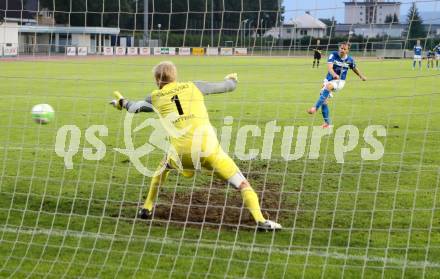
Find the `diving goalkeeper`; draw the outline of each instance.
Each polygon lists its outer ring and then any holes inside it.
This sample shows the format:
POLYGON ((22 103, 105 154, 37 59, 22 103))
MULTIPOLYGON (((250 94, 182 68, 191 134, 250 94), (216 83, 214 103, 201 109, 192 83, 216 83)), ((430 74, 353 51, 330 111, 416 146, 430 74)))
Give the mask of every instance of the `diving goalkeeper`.
POLYGON ((232 159, 222 149, 210 121, 204 101, 205 95, 229 92, 235 90, 238 81, 236 73, 227 75, 223 82, 206 82, 202 81, 186 82, 177 82, 177 69, 172 62, 164 61, 153 67, 153 73, 158 89, 153 91, 144 101, 134 102, 124 98, 119 92, 115 92, 116 99, 110 103, 119 110, 125 108, 129 113, 152 112, 154 107, 159 113, 162 118, 166 118, 170 113, 175 113, 178 118, 171 122, 176 130, 185 130, 184 134, 178 137, 171 137, 171 145, 177 154, 178 158, 169 152, 159 166, 152 178, 148 194, 144 204, 138 212, 138 217, 144 219, 150 219, 159 187, 164 184, 171 169, 175 169, 186 177, 193 177, 195 169, 200 166, 206 169, 214 171, 217 175, 240 191, 242 196, 245 207, 249 210, 257 225, 257 229, 268 230, 277 230, 283 227, 279 224, 264 218, 261 211, 257 195, 232 159), (194 141, 200 141, 197 163, 195 167, 193 155, 194 141))

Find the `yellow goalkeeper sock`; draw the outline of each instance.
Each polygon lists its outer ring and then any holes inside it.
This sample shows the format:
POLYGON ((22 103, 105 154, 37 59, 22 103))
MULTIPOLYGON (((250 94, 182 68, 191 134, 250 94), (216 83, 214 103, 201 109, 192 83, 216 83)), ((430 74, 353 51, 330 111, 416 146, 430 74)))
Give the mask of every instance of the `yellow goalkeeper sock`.
POLYGON ((157 175, 154 176, 151 181, 149 191, 146 199, 144 204, 144 208, 149 210, 150 212, 152 211, 155 199, 156 199, 159 188, 159 187, 167 178, 169 171, 170 170, 165 169, 161 174, 157 175))
POLYGON ((245 207, 250 211, 250 212, 256 222, 263 222, 266 220, 265 219, 262 214, 259 204, 258 197, 254 190, 250 187, 247 187, 243 189, 242 188, 241 193, 245 207))

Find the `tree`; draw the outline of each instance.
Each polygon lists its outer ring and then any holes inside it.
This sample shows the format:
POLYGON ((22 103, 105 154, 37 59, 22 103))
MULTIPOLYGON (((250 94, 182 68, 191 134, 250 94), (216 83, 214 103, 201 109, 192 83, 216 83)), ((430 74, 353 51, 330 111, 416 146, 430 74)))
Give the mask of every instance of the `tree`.
POLYGON ((389 15, 386 15, 384 23, 388 23, 386 24, 390 23, 393 23, 393 16, 391 14, 387 14, 389 15))
POLYGON ((393 14, 388 14, 385 19, 384 23, 391 24, 398 24, 399 22, 399 20, 397 14, 391 15, 393 14))
MULTIPOLYGON (((174 0, 170 1, 158 0, 148 0, 149 5, 148 9, 149 15, 148 21, 151 38, 158 38, 162 31, 161 39, 165 39, 165 44, 184 45, 192 44, 194 46, 210 44, 211 33, 215 35, 215 45, 225 41, 238 41, 245 37, 249 40, 250 36, 239 36, 243 34, 250 34, 254 31, 261 32, 263 27, 267 30, 283 22, 284 7, 281 6, 282 0, 266 0, 262 1, 248 0, 174 0)), ((39 7, 53 12, 57 24, 63 24, 73 26, 119 27, 122 34, 128 34, 138 36, 142 34, 144 29, 144 0, 39 0, 39 7)))
POLYGON ((21 1, 13 0, 0 0, 0 23, 5 17, 8 18, 29 19, 35 17, 36 5, 36 0, 25 0, 21 1))
POLYGON ((334 17, 333 17, 330 19, 326 18, 328 19, 320 18, 319 20, 323 22, 327 26, 326 31, 326 36, 331 37, 335 37, 336 21, 334 17))
POLYGON ((424 28, 422 19, 419 14, 418 10, 415 3, 412 3, 412 4, 408 12, 407 18, 408 24, 408 38, 410 39, 423 38, 426 36, 426 32, 424 28))
POLYGON ((91 26, 114 27, 119 27, 122 29, 134 29, 134 23, 135 11, 133 5, 134 0, 124 0, 120 1, 120 6, 118 0, 95 1, 77 0, 73 1, 69 0, 40 0, 40 9, 45 8, 54 12, 54 16, 57 23, 73 26, 91 26))
MULTIPOLYGON (((248 26, 255 28, 264 18, 264 25, 269 29, 277 24, 277 16, 279 21, 283 21, 284 7, 281 7, 281 13, 277 13, 280 0, 269 0, 263 1, 245 0, 241 1, 231 0, 173 0, 171 5, 171 1, 155 0, 149 0, 149 24, 151 28, 161 24, 163 30, 169 30, 177 32, 193 29, 198 31, 211 28, 211 2, 213 13, 214 29, 218 30, 222 29, 223 33, 234 32, 240 28, 240 22, 248 18, 248 26)), ((40 9, 45 8, 54 12, 55 19, 58 24, 67 24, 73 26, 88 26, 119 27, 123 30, 143 30, 143 0, 102 0, 98 1, 74 0, 40 0, 40 9)))

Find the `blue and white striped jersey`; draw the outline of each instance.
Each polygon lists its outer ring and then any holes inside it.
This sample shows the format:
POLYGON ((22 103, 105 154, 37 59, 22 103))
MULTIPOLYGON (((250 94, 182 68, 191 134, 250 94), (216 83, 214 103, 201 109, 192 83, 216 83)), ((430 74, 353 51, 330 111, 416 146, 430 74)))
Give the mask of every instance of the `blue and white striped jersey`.
MULTIPOLYGON (((347 55, 345 58, 341 58, 338 52, 334 50, 330 55, 328 59, 328 64, 333 64, 333 69, 338 76, 339 74, 339 76, 341 80, 345 80, 349 69, 354 69, 356 66, 354 59, 350 56, 347 55)), ((329 72, 325 78, 329 81, 333 80, 333 77, 329 72)))
POLYGON ((422 55, 422 47, 420 46, 414 46, 414 55, 422 55))

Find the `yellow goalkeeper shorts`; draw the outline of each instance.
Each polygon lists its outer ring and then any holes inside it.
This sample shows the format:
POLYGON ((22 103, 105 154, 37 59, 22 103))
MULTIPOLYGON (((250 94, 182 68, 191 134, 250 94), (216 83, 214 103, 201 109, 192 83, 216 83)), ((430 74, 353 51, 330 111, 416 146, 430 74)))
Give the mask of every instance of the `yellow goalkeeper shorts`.
MULTIPOLYGON (((214 171, 216 175, 225 180, 229 179, 231 177, 237 173, 239 169, 235 163, 230 157, 229 155, 224 152, 220 145, 218 145, 214 152, 207 157, 195 158, 196 163, 199 158, 200 166, 206 169, 214 171)), ((188 177, 192 177, 196 168, 193 161, 191 153, 178 155, 181 162, 183 169, 181 169, 175 159, 171 158, 171 156, 168 156, 167 163, 174 169, 178 170, 183 176, 188 177)))

